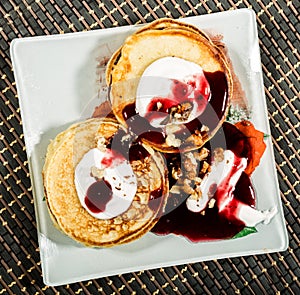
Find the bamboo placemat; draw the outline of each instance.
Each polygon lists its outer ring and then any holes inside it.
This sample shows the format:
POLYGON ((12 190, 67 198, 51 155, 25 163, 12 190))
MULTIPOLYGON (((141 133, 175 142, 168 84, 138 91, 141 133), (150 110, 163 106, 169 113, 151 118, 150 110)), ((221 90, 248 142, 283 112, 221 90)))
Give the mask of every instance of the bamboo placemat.
POLYGON ((169 0, 143 1, 131 0, 93 1, 65 0, 1 0, 0 5, 0 186, 0 294, 168 294, 300 294, 300 208, 299 204, 300 196, 300 155, 299 116, 300 42, 299 1, 261 0, 220 1, 216 0, 189 1, 169 0), (286 252, 211 261, 139 272, 81 282, 59 287, 51 287, 43 285, 30 180, 24 142, 18 99, 9 52, 9 48, 12 38, 73 32, 148 22, 161 17, 179 18, 185 16, 199 15, 244 7, 252 8, 256 12, 259 35, 266 96, 281 194, 289 237, 289 247, 286 252))

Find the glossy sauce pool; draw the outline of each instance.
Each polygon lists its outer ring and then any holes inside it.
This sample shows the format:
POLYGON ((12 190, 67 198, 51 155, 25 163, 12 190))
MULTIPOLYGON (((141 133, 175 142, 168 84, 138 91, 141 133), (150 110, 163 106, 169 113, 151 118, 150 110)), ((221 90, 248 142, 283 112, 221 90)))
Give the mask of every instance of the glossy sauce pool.
MULTIPOLYGON (((212 208, 206 208, 204 216, 200 213, 195 213, 188 210, 185 202, 188 195, 183 193, 179 194, 170 194, 165 211, 167 214, 163 215, 151 231, 159 235, 166 235, 171 233, 183 236, 194 242, 214 240, 225 239, 231 238, 244 228, 246 224, 235 218, 235 203, 242 202, 250 206, 255 206, 255 194, 249 176, 243 172, 233 192, 233 199, 231 203, 232 208, 227 209, 226 214, 220 214, 216 205, 212 208)), ((218 143, 218 137, 225 136, 226 142, 222 143, 222 148, 231 150, 239 157, 246 156, 250 153, 247 139, 235 126, 228 123, 224 123, 218 134, 215 135, 218 143)), ((172 161, 177 158, 167 156, 169 166, 175 165, 172 161)), ((216 199, 219 196, 215 195, 216 199)))
MULTIPOLYGON (((226 77, 223 72, 218 71, 212 73, 208 72, 204 72, 205 77, 209 83, 211 94, 208 100, 204 99, 202 100, 206 102, 200 105, 203 110, 200 116, 185 124, 182 124, 182 130, 176 133, 176 137, 180 139, 183 143, 191 134, 194 134, 196 130, 200 130, 203 125, 207 126, 211 131, 216 128, 223 117, 227 107, 228 101, 228 87, 226 77)), ((140 116, 136 111, 135 103, 130 103, 122 111, 122 115, 128 126, 129 130, 138 135, 138 136, 156 144, 164 144, 166 139, 166 135, 163 128, 157 128, 152 126, 147 119, 147 115, 144 117, 140 116)), ((176 89, 175 94, 180 92, 180 97, 172 101, 168 100, 164 103, 162 103, 162 109, 165 113, 175 102, 179 103, 183 96, 184 89, 179 89, 180 84, 176 89)), ((157 98, 154 99, 155 104, 150 104, 150 111, 156 111, 155 107, 157 102, 157 98)))

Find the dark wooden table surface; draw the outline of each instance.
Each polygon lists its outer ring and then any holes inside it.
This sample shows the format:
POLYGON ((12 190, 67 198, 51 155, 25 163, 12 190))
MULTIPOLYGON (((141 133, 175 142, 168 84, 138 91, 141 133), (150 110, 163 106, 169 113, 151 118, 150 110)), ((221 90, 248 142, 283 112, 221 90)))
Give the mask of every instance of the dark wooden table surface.
POLYGON ((300 294, 300 226, 299 222, 300 178, 299 152, 300 148, 299 94, 300 64, 300 24, 299 17, 300 1, 263 0, 257 1, 249 0, 231 1, 208 0, 204 1, 162 0, 141 1, 133 0, 93 1, 65 0, 0 0, 0 261, 0 294, 168 294, 300 294), (9 50, 12 39, 22 37, 83 31, 148 22, 161 17, 177 18, 187 16, 200 15, 245 7, 252 8, 256 13, 260 44, 264 83, 281 196, 289 237, 289 247, 285 252, 211 261, 163 268, 86 281, 58 287, 50 287, 43 284, 32 193, 24 142, 18 98, 9 50))

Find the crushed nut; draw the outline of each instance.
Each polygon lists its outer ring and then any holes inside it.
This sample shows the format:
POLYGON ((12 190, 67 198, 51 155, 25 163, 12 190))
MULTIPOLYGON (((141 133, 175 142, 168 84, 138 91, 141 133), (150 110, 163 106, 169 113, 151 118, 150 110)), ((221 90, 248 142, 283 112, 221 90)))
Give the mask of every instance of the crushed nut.
POLYGON ((199 198, 203 197, 202 196, 202 192, 200 186, 201 185, 196 185, 195 190, 195 192, 197 192, 199 198))
POLYGON ((182 191, 182 186, 177 185, 173 185, 171 189, 170 188, 170 193, 176 194, 180 194, 182 191))
POLYGON ((208 126, 204 125, 202 125, 201 130, 201 132, 208 132, 209 130, 208 126))
POLYGON ((202 181, 203 180, 199 177, 195 177, 194 181, 196 185, 200 185, 202 181))
POLYGON ((121 142, 124 142, 130 140, 131 136, 129 133, 125 135, 121 138, 121 142))
POLYGON ((216 148, 213 152, 214 160, 216 163, 221 162, 224 160, 224 149, 220 147, 218 148, 216 148))
POLYGON ((175 135, 173 134, 169 134, 168 136, 167 134, 166 140, 166 144, 169 146, 179 147, 181 145, 181 141, 180 139, 176 139, 175 135))
POLYGON ((196 135, 198 134, 193 134, 189 136, 186 141, 189 142, 193 142, 193 144, 197 146, 201 146, 203 143, 202 135, 200 134, 196 135))
POLYGON ((208 157, 209 154, 209 150, 207 148, 203 148, 198 152, 194 152, 193 154, 195 159, 199 161, 203 161, 204 159, 208 157))
POLYGON ((136 215, 136 211, 133 209, 129 209, 126 214, 126 216, 128 220, 132 220, 135 216, 136 215))
POLYGON ((189 102, 184 102, 186 103, 178 104, 178 105, 171 108, 170 113, 170 117, 171 121, 185 121, 189 118, 191 111, 192 113, 193 105, 189 102))
POLYGON ((205 173, 210 171, 210 166, 208 162, 204 161, 203 164, 201 171, 201 173, 205 173))
POLYGON ((194 200, 198 200, 198 195, 196 191, 193 191, 190 195, 189 197, 194 200))
POLYGON ((178 180, 181 176, 182 178, 182 172, 180 167, 179 166, 176 170, 175 167, 172 167, 172 177, 176 180, 178 180))
POLYGON ((184 193, 185 191, 187 194, 191 194, 195 191, 194 190, 191 186, 191 180, 187 179, 184 179, 183 186, 184 193))
POLYGON ((217 201, 213 198, 211 199, 210 200, 208 204, 208 208, 213 208, 216 202, 217 201))
POLYGON ((97 141, 97 147, 101 152, 105 152, 106 151, 106 147, 107 143, 105 138, 104 137, 100 137, 97 141))
POLYGON ((119 216, 114 219, 114 224, 117 225, 122 223, 122 218, 119 216))
POLYGON ((123 224, 122 227, 123 230, 126 231, 130 228, 129 227, 127 224, 123 224))
POLYGON ((97 168, 96 166, 92 166, 91 169, 91 173, 90 171, 91 176, 97 179, 98 180, 102 179, 104 175, 104 169, 97 168))
POLYGON ((188 158, 190 160, 190 164, 194 165, 192 166, 197 166, 197 162, 195 158, 191 152, 189 152, 185 154, 186 158, 188 158))
POLYGON ((198 165, 196 159, 194 158, 192 153, 188 153, 186 154, 185 155, 185 159, 184 157, 183 165, 185 169, 185 175, 188 179, 193 180, 197 177, 198 173, 198 165))
POLYGON ((166 127, 166 133, 167 135, 172 134, 181 130, 181 126, 177 124, 168 124, 166 127))
POLYGON ((157 102, 157 111, 159 111, 163 105, 162 104, 161 102, 157 102))

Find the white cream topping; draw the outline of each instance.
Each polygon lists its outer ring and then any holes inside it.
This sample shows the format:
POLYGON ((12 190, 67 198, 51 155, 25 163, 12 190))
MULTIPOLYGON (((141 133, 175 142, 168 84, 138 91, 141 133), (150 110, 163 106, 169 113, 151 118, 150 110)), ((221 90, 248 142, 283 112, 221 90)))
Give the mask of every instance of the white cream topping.
POLYGON ((137 190, 137 180, 130 164, 125 158, 123 159, 119 157, 115 160, 113 158, 111 165, 107 166, 101 163, 104 159, 112 157, 111 151, 108 148, 105 152, 95 148, 87 152, 75 168, 75 185, 81 205, 89 212, 89 214, 99 219, 111 219, 123 213, 128 209, 132 202, 137 190), (91 170, 93 166, 103 172, 103 179, 111 185, 112 193, 112 198, 107 202, 104 212, 96 213, 92 212, 86 205, 85 200, 88 188, 96 181, 95 177, 91 176, 91 170))
POLYGON ((239 210, 237 215, 239 219, 245 223, 245 225, 251 227, 251 226, 255 226, 260 223, 268 224, 271 220, 278 212, 277 208, 275 207, 271 208, 270 210, 260 211, 257 210, 249 206, 242 203, 240 203, 239 206, 239 210))
MULTIPOLYGON (((224 159, 219 162, 214 162, 211 166, 211 171, 207 174, 205 176, 202 181, 200 185, 200 189, 202 193, 202 197, 196 200, 190 197, 187 200, 187 206, 189 210, 195 212, 199 212, 205 209, 211 197, 209 194, 211 186, 219 186, 223 180, 227 177, 231 170, 234 162, 234 153, 229 150, 224 150, 224 159)), ((243 166, 239 171, 240 173, 236 175, 230 180, 232 184, 239 179, 240 175, 247 165, 247 160, 242 158, 243 166)))
MULTIPOLYGON (((153 62, 146 68, 141 77, 137 88, 136 99, 136 110, 143 118, 147 113, 147 109, 153 98, 172 98, 171 90, 175 79, 176 80, 186 83, 192 79, 193 75, 200 75, 209 85, 204 76, 202 68, 198 64, 176 57, 163 57, 153 62)), ((176 124, 180 124, 189 122, 200 115, 198 108, 197 102, 193 101, 193 108, 188 118, 184 121, 172 122, 176 124)), ((150 124, 155 127, 160 127, 165 124, 161 123, 165 118, 157 118, 150 121, 150 124)), ((195 90, 199 89, 201 81, 196 80, 194 82, 196 83, 195 90)), ((209 86, 207 86, 205 95, 209 96, 210 91, 209 86)), ((193 97, 194 93, 192 90, 190 97, 193 97)))
MULTIPOLYGON (((212 186, 218 187, 229 175, 231 173, 233 165, 235 165, 235 156, 233 152, 229 150, 224 150, 224 158, 221 162, 216 162, 211 165, 211 172, 207 174, 201 182, 200 187, 202 194, 200 198, 196 199, 191 195, 186 201, 187 208, 193 212, 200 212, 207 207, 212 197, 210 194, 210 190, 212 186)), ((272 218, 277 214, 277 207, 264 211, 259 211, 252 207, 241 202, 237 202, 238 206, 235 217, 244 222, 246 226, 254 226, 262 222, 266 224, 270 222, 272 218)), ((247 161, 245 158, 241 158, 238 165, 228 181, 228 185, 233 191, 242 173, 247 168, 247 161)), ((230 204, 231 200, 231 194, 228 192, 222 200, 218 200, 219 213, 226 209, 226 206, 230 204)))

